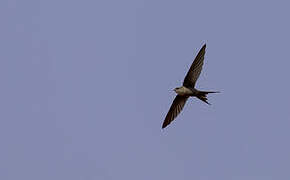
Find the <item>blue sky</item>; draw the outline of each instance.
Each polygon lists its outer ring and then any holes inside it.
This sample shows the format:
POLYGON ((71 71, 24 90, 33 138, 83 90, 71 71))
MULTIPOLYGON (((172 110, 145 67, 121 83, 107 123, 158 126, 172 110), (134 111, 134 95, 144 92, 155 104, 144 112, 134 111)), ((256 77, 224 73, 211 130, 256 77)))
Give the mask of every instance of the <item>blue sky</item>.
POLYGON ((111 180, 115 179, 138 180, 156 179, 241 180, 289 180, 290 154, 289 132, 290 123, 289 46, 290 36, 289 15, 289 4, 285 1, 177 1, 154 0, 94 1, 73 1, 63 0, 39 1, 1 0, 0 5, 0 80, 1 84, 0 103, 0 171, 0 179, 59 180, 68 179, 75 180, 84 179, 111 180), (217 90, 223 93, 209 95, 210 106, 194 98, 190 99, 177 119, 165 129, 160 128, 175 95, 172 89, 180 85, 193 59, 205 42, 207 46, 203 71, 197 83, 197 88, 204 90, 217 90))

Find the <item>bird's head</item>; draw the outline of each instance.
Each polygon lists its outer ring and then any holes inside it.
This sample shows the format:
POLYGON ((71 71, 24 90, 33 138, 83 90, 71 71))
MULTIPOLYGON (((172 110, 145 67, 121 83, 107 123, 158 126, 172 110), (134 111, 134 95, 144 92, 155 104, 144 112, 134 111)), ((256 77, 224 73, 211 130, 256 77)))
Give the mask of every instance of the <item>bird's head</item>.
POLYGON ((182 91, 182 87, 178 87, 173 90, 178 94, 182 91))

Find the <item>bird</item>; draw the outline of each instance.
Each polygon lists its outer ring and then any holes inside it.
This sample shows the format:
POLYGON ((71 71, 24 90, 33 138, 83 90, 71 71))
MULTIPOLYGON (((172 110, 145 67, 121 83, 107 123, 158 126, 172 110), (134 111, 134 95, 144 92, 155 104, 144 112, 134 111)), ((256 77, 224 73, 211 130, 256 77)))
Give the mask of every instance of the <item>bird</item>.
POLYGON ((189 97, 195 97, 206 103, 209 105, 211 104, 208 102, 207 95, 210 93, 219 93, 219 91, 202 91, 198 90, 195 88, 196 82, 198 79, 201 73, 203 64, 204 64, 204 58, 206 46, 206 44, 205 43, 198 53, 193 62, 183 81, 183 85, 180 87, 175 88, 174 90, 177 94, 168 112, 162 125, 162 129, 168 126, 178 115, 182 110, 186 103, 189 97))

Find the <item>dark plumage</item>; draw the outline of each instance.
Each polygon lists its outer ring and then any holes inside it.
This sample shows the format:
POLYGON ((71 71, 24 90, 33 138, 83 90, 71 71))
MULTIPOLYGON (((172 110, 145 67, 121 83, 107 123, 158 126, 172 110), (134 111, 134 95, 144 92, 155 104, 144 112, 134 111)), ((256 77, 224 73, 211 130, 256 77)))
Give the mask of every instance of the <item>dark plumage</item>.
POLYGON ((200 75, 204 61, 205 50, 206 48, 206 43, 200 50, 192 64, 183 82, 183 86, 174 89, 174 91, 178 94, 175 98, 163 123, 162 128, 164 128, 170 124, 178 115, 182 110, 187 100, 190 96, 196 97, 206 103, 210 105, 207 100, 207 94, 212 93, 217 93, 219 92, 211 91, 200 91, 196 89, 195 90, 195 86, 196 82, 200 75))

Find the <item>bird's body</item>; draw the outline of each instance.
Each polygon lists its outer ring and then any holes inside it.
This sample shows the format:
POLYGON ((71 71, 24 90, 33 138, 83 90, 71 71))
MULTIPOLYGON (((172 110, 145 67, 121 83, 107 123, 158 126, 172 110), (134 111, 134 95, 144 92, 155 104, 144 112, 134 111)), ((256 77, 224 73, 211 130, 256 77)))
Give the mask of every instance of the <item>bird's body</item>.
POLYGON ((197 92, 193 87, 193 89, 185 87, 186 86, 182 86, 180 87, 174 89, 174 90, 178 95, 183 96, 195 96, 197 92))
POLYGON ((207 94, 212 93, 218 93, 214 91, 202 91, 195 89, 195 85, 198 78, 201 72, 204 59, 204 57, 206 45, 204 45, 199 52, 191 66, 184 80, 183 85, 183 86, 175 88, 174 90, 177 94, 163 123, 162 128, 164 128, 172 122, 182 110, 188 98, 192 96, 192 97, 196 97, 206 103, 209 104, 207 100, 207 94))

